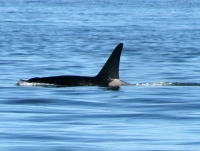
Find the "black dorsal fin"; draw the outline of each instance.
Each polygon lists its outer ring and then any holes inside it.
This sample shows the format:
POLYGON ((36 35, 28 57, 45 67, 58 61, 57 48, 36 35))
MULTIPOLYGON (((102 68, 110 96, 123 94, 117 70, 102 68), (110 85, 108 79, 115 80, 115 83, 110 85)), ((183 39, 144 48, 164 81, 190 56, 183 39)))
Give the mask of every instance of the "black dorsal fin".
POLYGON ((121 52, 123 47, 123 43, 119 43, 121 44, 118 44, 116 48, 114 50, 105 64, 101 70, 98 74, 97 77, 104 81, 107 81, 109 79, 119 79, 119 67, 121 52))

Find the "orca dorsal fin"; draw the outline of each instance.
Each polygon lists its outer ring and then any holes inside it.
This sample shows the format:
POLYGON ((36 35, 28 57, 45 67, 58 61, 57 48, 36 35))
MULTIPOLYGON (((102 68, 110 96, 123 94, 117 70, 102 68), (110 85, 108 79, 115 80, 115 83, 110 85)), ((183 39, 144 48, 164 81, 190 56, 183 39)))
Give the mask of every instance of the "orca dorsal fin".
POLYGON ((106 81, 110 79, 119 79, 119 67, 121 52, 123 47, 123 43, 121 43, 116 46, 116 47, 113 51, 109 58, 101 70, 98 74, 97 77, 104 81, 106 81))

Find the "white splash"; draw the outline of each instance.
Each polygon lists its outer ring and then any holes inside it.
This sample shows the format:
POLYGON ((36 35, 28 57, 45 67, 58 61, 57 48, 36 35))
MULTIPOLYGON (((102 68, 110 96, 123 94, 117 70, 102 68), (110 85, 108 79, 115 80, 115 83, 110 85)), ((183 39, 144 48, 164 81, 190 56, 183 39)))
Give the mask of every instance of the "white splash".
POLYGON ((137 86, 169 86, 174 84, 170 82, 149 82, 147 83, 142 83, 134 84, 137 86))
POLYGON ((22 86, 57 86, 54 84, 43 83, 33 82, 29 82, 25 80, 19 79, 17 83, 17 85, 22 86))

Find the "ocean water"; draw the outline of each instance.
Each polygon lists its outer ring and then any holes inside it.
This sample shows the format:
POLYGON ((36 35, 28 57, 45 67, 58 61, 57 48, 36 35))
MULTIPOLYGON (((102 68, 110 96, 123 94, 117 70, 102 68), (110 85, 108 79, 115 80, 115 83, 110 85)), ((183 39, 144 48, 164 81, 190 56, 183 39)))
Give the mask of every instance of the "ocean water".
POLYGON ((200 0, 194 0, 141 0, 129 0, 125 1, 113 0, 99 0, 95 1, 71 0, 1 0, 0 5, 0 126, 0 151, 7 151, 80 151, 94 150, 99 151, 195 151, 200 151, 200 69, 200 12, 200 0), (51 87, 17 86, 18 79, 27 79, 40 76, 69 75, 80 75, 93 76, 97 74, 117 44, 124 42, 120 65, 120 79, 135 85, 129 86, 123 86, 116 90, 103 87, 51 87), (174 83, 178 85, 166 85, 162 83, 174 83))

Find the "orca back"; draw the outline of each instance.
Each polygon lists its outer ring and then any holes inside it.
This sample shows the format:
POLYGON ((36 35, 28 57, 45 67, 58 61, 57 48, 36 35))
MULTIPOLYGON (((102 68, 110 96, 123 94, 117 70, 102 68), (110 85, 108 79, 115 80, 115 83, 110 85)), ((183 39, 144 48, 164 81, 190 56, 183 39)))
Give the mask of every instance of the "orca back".
POLYGON ((129 83, 126 83, 120 80, 119 77, 119 67, 121 52, 123 47, 123 43, 119 43, 121 44, 118 44, 116 48, 115 48, 105 64, 101 70, 95 77, 77 76, 60 76, 44 77, 40 77, 32 78, 28 80, 19 80, 19 84, 22 83, 26 83, 24 82, 35 84, 33 85, 44 84, 52 84, 64 86, 108 86, 114 87, 122 85, 126 85, 129 83))

